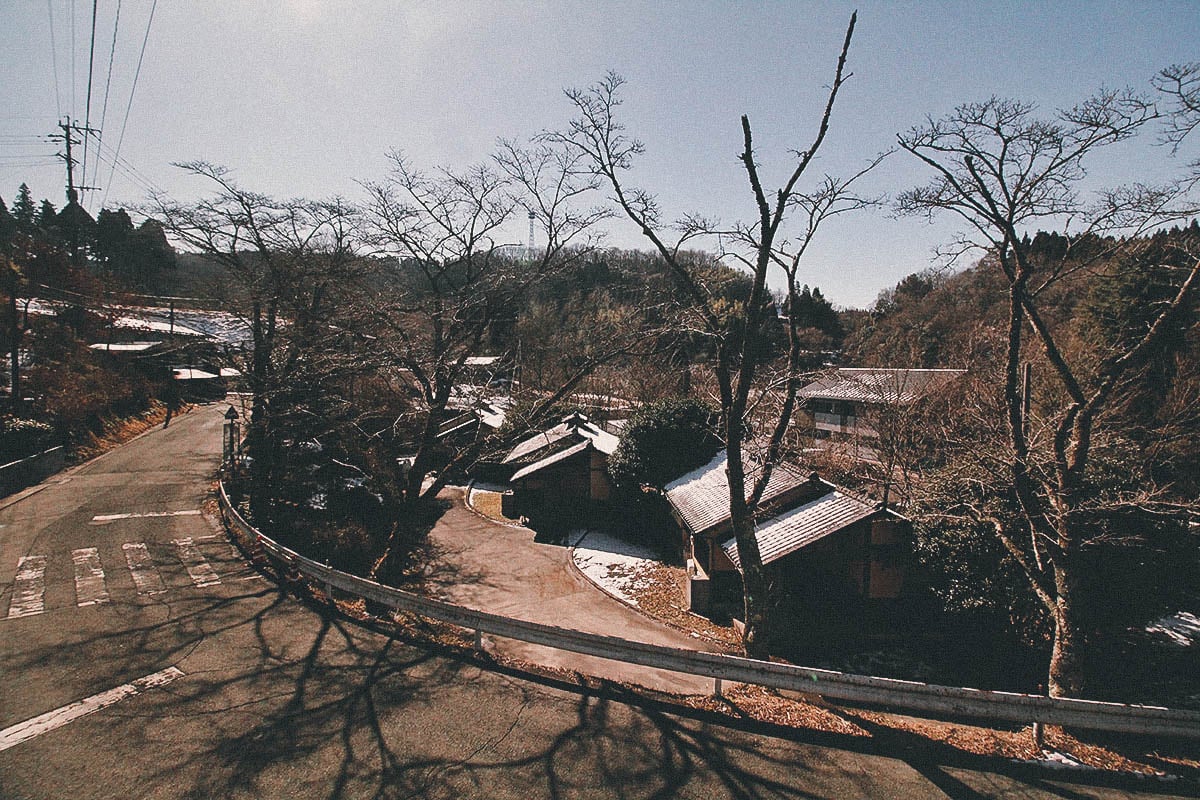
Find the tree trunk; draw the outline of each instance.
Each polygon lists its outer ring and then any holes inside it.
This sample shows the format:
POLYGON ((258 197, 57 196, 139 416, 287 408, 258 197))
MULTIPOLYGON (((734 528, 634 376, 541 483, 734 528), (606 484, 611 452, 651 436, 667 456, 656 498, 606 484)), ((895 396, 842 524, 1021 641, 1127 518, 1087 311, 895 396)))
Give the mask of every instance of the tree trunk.
POLYGON ((1063 557, 1059 556, 1054 567, 1056 590, 1056 600, 1053 616, 1055 626, 1053 644, 1049 667, 1049 694, 1053 697, 1080 697, 1084 688, 1085 678, 1084 662, 1085 642, 1085 632, 1080 620, 1076 596, 1078 581, 1069 562, 1059 563, 1063 557))
MULTIPOLYGON (((765 660, 769 657, 770 634, 769 595, 769 582, 759 556, 750 559, 740 558, 743 568, 742 574, 745 630, 743 632, 743 647, 747 657, 765 660)), ((747 553, 747 542, 753 542, 752 546, 757 552, 757 543, 754 537, 753 525, 751 521, 748 525, 748 535, 738 535, 736 539, 740 553, 747 553)))

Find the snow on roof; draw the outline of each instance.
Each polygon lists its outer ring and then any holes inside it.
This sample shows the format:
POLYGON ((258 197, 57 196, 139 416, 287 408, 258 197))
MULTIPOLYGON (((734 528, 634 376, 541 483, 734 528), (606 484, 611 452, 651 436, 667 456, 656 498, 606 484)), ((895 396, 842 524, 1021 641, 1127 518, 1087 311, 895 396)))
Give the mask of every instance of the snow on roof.
MULTIPOLYGON (((755 533, 764 566, 868 517, 876 512, 876 506, 834 490, 783 514, 765 521, 758 526, 755 533)), ((731 538, 721 545, 722 549, 740 571, 741 567, 735 539, 731 538)))
POLYGON ((240 377, 243 373, 238 369, 230 367, 221 367, 219 371, 220 377, 240 377))
POLYGON ((525 467, 513 474, 511 481, 515 482, 532 475, 548 467, 566 460, 591 448, 591 441, 584 441, 549 456, 525 467))
POLYGON ((486 401, 482 403, 477 411, 480 421, 484 424, 493 429, 500 429, 504 424, 506 420, 507 410, 511 404, 503 401, 496 401, 488 402, 486 401))
POLYGON ((214 380, 220 377, 216 374, 193 368, 175 368, 173 371, 173 377, 177 380, 214 380))
POLYGON ((177 335, 187 336, 204 337, 203 333, 193 329, 177 323, 173 325, 164 321, 132 316, 120 316, 113 321, 113 327, 127 329, 149 331, 160 333, 173 333, 177 335))
POLYGON ((89 345, 90 349, 109 352, 144 352, 163 343, 159 341, 135 341, 133 342, 103 343, 97 343, 89 345))
POLYGON ((574 432, 570 425, 562 423, 544 431, 540 432, 531 437, 520 442, 505 456, 502 463, 511 463, 531 455, 542 449, 549 447, 568 437, 572 436, 574 432))
POLYGON ((839 368, 802 388, 798 393, 798 397, 880 403, 910 403, 942 388, 964 374, 966 370, 950 369, 885 369, 839 368))
POLYGON ((502 360, 502 356, 471 356, 466 358, 464 364, 468 366, 491 366, 497 364, 502 360))
POLYGON ((555 445, 567 438, 576 437, 589 443, 602 453, 609 456, 614 452, 619 442, 619 438, 593 423, 583 414, 573 414, 548 430, 539 433, 517 444, 503 459, 503 463, 510 463, 522 460, 541 450, 555 445))
MULTIPOLYGON (((667 499, 693 534, 702 534, 728 523, 730 519, 728 477, 726 472, 727 454, 723 449, 708 463, 666 485, 665 492, 667 499)), ((809 478, 792 465, 780 464, 773 469, 767 486, 760 501, 765 504, 807 483, 809 478)), ((744 458, 745 468, 745 490, 748 494, 761 472, 761 467, 744 458)))

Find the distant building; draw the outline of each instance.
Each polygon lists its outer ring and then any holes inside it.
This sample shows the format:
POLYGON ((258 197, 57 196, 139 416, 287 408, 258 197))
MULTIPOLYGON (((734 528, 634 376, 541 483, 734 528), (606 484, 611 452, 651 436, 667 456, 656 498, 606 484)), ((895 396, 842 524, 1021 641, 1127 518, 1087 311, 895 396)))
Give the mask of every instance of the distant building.
POLYGON ((830 371, 817 380, 801 388, 797 395, 803 409, 811 415, 813 429, 819 439, 838 434, 856 438, 877 439, 879 434, 871 425, 871 416, 881 408, 892 406, 910 406, 941 391, 965 374, 965 370, 951 369, 900 369, 838 368, 830 371))

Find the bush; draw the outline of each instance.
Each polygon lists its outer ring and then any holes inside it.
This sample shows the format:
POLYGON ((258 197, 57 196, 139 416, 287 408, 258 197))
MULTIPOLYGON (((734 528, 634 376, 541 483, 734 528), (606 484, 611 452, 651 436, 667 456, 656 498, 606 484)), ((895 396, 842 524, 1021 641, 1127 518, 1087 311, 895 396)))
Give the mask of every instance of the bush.
POLYGON ((50 425, 35 420, 10 417, 3 419, 0 428, 0 463, 6 463, 30 456, 47 449, 52 446, 54 430, 50 425))
POLYGON ((608 459, 608 472, 617 486, 628 489, 635 489, 645 484, 661 487, 672 480, 710 461, 720 448, 720 441, 713 430, 714 410, 700 401, 690 398, 673 398, 646 405, 635 413, 622 433, 617 449, 608 459))

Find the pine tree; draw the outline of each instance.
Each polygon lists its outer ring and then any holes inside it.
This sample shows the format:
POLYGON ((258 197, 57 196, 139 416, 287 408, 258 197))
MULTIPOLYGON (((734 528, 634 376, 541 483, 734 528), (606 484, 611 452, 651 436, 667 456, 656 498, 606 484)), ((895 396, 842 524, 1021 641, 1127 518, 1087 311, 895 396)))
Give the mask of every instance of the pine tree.
POLYGON ((48 200, 44 199, 41 203, 36 220, 36 225, 42 232, 47 233, 53 231, 56 226, 57 211, 52 203, 48 200))
POLYGON ((29 231, 35 226, 35 210, 30 188, 23 182, 18 189, 17 196, 12 208, 12 216, 19 230, 29 231))

